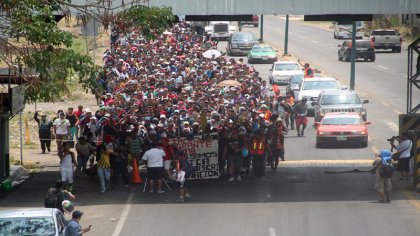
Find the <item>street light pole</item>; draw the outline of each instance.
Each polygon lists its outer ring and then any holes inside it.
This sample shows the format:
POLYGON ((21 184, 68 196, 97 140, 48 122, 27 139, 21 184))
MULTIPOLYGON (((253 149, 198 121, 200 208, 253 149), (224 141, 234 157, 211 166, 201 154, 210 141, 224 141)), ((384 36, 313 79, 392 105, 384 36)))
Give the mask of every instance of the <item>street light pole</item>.
POLYGON ((285 36, 284 51, 284 55, 288 55, 288 36, 289 20, 289 15, 286 15, 286 19, 285 32, 285 36))
POLYGON ((260 18, 261 19, 260 26, 260 37, 262 43, 264 40, 263 30, 264 26, 263 28, 264 24, 264 15, 261 15, 260 18))
POLYGON ((352 21, 352 39, 351 58, 351 65, 350 84, 350 90, 354 90, 355 86, 355 67, 356 41, 356 21, 352 21))

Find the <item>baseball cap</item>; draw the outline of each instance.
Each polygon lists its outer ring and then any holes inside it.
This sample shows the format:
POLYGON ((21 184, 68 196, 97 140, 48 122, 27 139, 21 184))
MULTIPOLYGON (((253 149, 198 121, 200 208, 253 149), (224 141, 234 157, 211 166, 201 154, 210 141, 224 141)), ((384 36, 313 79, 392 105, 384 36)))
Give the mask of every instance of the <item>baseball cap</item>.
POLYGON ((78 210, 74 211, 72 214, 72 218, 80 218, 84 213, 78 210))

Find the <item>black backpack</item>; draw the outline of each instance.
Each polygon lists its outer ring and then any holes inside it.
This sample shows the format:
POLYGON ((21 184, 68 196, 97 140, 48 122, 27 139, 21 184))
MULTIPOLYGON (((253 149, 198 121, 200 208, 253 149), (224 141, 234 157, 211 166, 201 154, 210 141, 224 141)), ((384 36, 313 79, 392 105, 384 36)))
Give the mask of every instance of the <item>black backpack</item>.
POLYGON ((394 170, 394 167, 392 165, 391 160, 387 161, 382 161, 380 165, 381 165, 381 170, 380 168, 379 173, 380 177, 385 178, 391 178, 393 174, 394 170))
POLYGON ((65 201, 62 191, 55 188, 50 188, 47 192, 47 193, 44 200, 44 204, 45 208, 55 208, 62 209, 61 204, 64 199, 65 201))

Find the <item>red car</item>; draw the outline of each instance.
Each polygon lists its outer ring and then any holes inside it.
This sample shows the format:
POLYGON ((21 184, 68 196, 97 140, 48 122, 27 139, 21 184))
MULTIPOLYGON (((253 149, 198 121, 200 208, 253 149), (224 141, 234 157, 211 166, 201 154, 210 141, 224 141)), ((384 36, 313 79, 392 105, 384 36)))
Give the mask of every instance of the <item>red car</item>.
POLYGON ((319 148, 327 144, 332 143, 359 143, 363 147, 367 147, 368 143, 368 125, 372 122, 365 122, 359 113, 355 113, 326 113, 320 122, 315 122, 317 130, 316 139, 316 147, 319 148))

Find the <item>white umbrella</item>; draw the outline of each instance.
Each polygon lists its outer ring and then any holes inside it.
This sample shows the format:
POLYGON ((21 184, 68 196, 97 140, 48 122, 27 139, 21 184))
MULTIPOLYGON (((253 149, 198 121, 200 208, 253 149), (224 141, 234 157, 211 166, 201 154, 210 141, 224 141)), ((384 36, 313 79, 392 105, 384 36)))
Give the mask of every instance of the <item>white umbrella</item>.
POLYGON ((214 58, 212 57, 216 58, 220 57, 222 54, 219 50, 213 49, 212 49, 205 51, 203 54, 203 56, 206 58, 214 58))
POLYGON ((167 31, 163 32, 164 35, 172 35, 174 33, 167 31))

